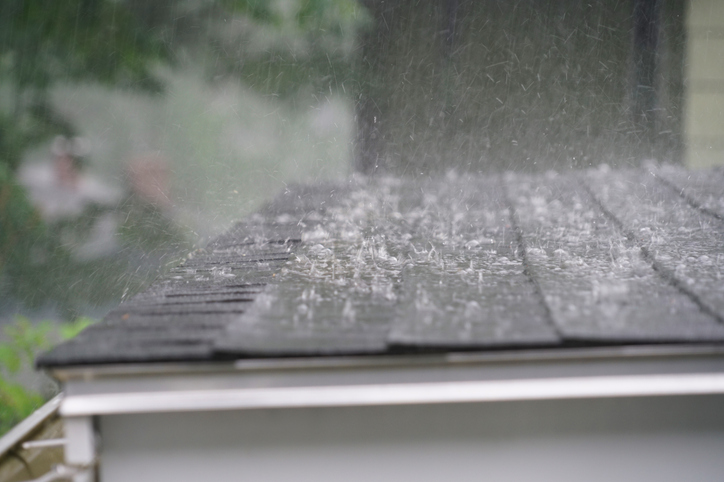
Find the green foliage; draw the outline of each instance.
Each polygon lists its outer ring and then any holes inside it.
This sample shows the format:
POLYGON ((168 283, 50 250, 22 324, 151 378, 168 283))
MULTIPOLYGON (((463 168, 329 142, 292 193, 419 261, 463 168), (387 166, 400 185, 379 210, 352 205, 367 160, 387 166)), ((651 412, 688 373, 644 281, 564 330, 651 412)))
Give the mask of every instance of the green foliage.
MULTIPOLYGON (((75 318, 80 308, 85 305, 95 305, 119 300, 124 291, 137 291, 145 281, 143 271, 129 275, 130 259, 116 256, 111 259, 102 258, 82 262, 74 259, 68 245, 68 240, 75 236, 81 236, 92 227, 94 221, 100 213, 91 208, 78 218, 48 225, 42 222, 38 212, 30 203, 23 188, 15 183, 7 167, 0 164, 0 291, 5 295, 21 301, 28 307, 38 307, 51 301, 65 319, 75 318)), ((146 244, 153 245, 155 231, 144 224, 136 229, 136 238, 128 238, 128 245, 136 245, 140 240, 152 239, 146 244)), ((184 244, 178 244, 177 249, 186 248, 184 244)), ((183 239, 182 234, 177 231, 178 239, 183 239)), ((164 243, 171 235, 161 238, 164 243)), ((169 226, 165 233, 171 232, 169 226)))
POLYGON ((73 127, 53 109, 47 98, 49 88, 58 81, 77 80, 100 82, 110 85, 160 92, 161 84, 151 73, 154 64, 171 58, 165 43, 152 31, 148 31, 133 15, 126 2, 107 0, 70 0, 50 3, 39 0, 5 0, 0 3, 0 84, 12 89, 12 104, 4 109, 0 105, 0 163, 13 171, 17 168, 22 152, 53 135, 74 135, 73 127))
POLYGON ((164 43, 138 21, 125 1, 95 0, 67 0, 49 3, 41 0, 4 0, 0 5, 0 54, 6 61, 10 75, 19 92, 29 89, 44 91, 58 79, 92 80, 107 83, 158 90, 160 84, 151 76, 150 61, 168 58, 168 53, 164 43))
MULTIPOLYGON (((281 97, 294 102, 311 93, 319 98, 332 93, 353 94, 356 87, 351 62, 355 51, 357 35, 360 30, 371 25, 371 17, 358 0, 224 0, 217 3, 217 9, 190 9, 187 14, 205 26, 196 37, 186 38, 182 45, 196 52, 195 58, 213 58, 214 62, 204 62, 209 80, 238 79, 245 85, 265 94, 281 97)), ((308 99, 303 99, 302 105, 307 105, 308 99)))
POLYGON ((54 109, 48 93, 59 82, 78 81, 102 83, 108 86, 160 93, 163 86, 155 75, 158 66, 204 65, 209 79, 234 78, 262 92, 292 98, 300 92, 321 97, 334 91, 351 93, 349 59, 357 29, 364 25, 368 16, 357 0, 84 0, 66 0, 50 3, 43 0, 4 0, 0 2, 0 293, 33 308, 45 304, 56 306, 64 317, 71 320, 83 306, 116 303, 124 292, 134 293, 152 276, 151 269, 188 246, 188 235, 157 209, 133 201, 124 203, 116 212, 123 221, 117 239, 123 251, 114 257, 82 262, 72 254, 73 242, 89 231, 102 213, 92 207, 77 218, 45 224, 14 177, 24 153, 55 135, 76 136, 76 128, 54 109))
POLYGON ((116 87, 156 92, 161 92, 161 83, 151 74, 156 63, 172 61, 161 31, 148 28, 137 16, 131 1, 101 0, 72 0, 48 3, 41 0, 8 0, 0 2, 0 83, 12 100, 9 105, 0 105, 0 290, 31 307, 50 302, 56 305, 64 317, 73 317, 78 307, 87 304, 105 303, 118 299, 123 291, 133 290, 138 283, 129 279, 128 259, 118 258, 80 262, 73 258, 68 238, 76 239, 90 229, 100 213, 91 208, 79 218, 46 225, 29 201, 24 190, 15 182, 15 172, 25 151, 54 135, 75 135, 74 127, 52 107, 48 98, 49 89, 56 83, 69 80, 97 82, 116 87))
POLYGON ((75 135, 73 126, 53 108, 48 99, 48 90, 58 81, 77 80, 99 82, 109 85, 159 92, 162 84, 152 76, 153 65, 170 59, 167 45, 156 31, 150 30, 135 17, 129 2, 109 0, 70 0, 50 3, 40 0, 5 0, 0 3, 0 83, 11 98, 11 105, 0 105, 0 288, 31 306, 49 301, 59 304, 61 310, 71 317, 75 305, 84 301, 102 301, 104 294, 117 292, 91 275, 99 271, 117 274, 116 284, 120 283, 125 266, 118 260, 102 263, 76 263, 60 237, 68 227, 62 225, 46 226, 20 186, 15 181, 15 172, 25 151, 54 135, 75 135), (76 300, 66 284, 60 283, 54 274, 61 274, 78 283, 72 292, 80 294, 76 300))
MULTIPOLYGON (((72 0, 48 3, 42 0, 5 0, 0 3, 0 85, 12 87, 12 106, 0 111, 0 184, 7 186, 9 177, 18 166, 23 151, 55 134, 73 135, 73 127, 51 107, 47 98, 48 89, 56 82, 72 79, 100 82, 116 86, 125 86, 159 92, 162 85, 150 74, 154 62, 166 60, 170 57, 165 43, 152 31, 148 31, 133 15, 126 2, 106 0, 72 0)), ((14 206, 23 204, 18 194, 13 194, 14 206)), ((37 224, 29 219, 22 220, 23 224, 37 224)))
POLYGON ((309 31, 331 31, 334 36, 343 36, 349 33, 354 34, 357 28, 367 25, 370 21, 366 12, 356 0, 304 0, 299 3, 296 17, 300 25, 309 31))
POLYGON ((19 261, 25 261, 30 247, 33 243, 27 241, 37 239, 43 235, 44 227, 40 221, 40 216, 26 198, 24 190, 13 181, 12 174, 7 166, 0 164, 0 273, 6 268, 19 261))
POLYGON ((4 330, 4 336, 6 340, 0 343, 0 435, 4 433, 17 423, 41 406, 45 401, 45 397, 40 393, 24 386, 18 379, 24 370, 32 369, 35 357, 41 352, 47 350, 57 343, 74 337, 94 321, 88 318, 79 318, 72 322, 58 324, 47 321, 34 324, 22 316, 17 316, 14 324, 6 326, 4 330))
POLYGON ((278 13, 273 7, 273 3, 268 0, 222 0, 219 4, 227 11, 245 14, 251 18, 264 23, 273 24, 278 24, 280 20, 278 13))

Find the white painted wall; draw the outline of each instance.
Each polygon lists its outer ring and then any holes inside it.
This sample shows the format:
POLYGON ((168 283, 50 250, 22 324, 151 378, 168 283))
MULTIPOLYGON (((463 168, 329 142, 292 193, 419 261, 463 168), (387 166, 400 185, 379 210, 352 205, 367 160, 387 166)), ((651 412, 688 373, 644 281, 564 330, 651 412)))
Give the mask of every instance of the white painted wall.
POLYGON ((101 441, 101 482, 170 480, 177 481, 376 481, 504 480, 569 481, 642 481, 721 480, 724 469, 724 397, 718 396, 676 397, 520 402, 445 405, 256 410, 242 411, 105 416, 100 419, 101 441))

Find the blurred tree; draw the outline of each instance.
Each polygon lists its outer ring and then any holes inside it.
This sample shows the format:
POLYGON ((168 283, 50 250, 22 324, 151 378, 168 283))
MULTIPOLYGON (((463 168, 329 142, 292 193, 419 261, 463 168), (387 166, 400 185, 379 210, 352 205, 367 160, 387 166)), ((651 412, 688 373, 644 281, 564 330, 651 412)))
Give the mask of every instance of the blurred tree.
POLYGON ((48 3, 41 0, 6 0, 0 3, 0 79, 13 90, 10 109, 0 109, 0 162, 14 170, 24 149, 51 134, 73 135, 73 127, 54 111, 48 100, 49 88, 57 82, 67 80, 101 82, 115 87, 137 89, 157 93, 162 90, 162 82, 154 73, 154 68, 161 64, 173 65, 190 56, 193 62, 209 59, 207 71, 212 79, 222 75, 235 75, 255 87, 279 94, 307 85, 318 78, 340 90, 340 80, 311 75, 319 72, 321 63, 327 72, 334 74, 334 62, 350 58, 357 29, 367 23, 366 11, 354 0, 161 0, 150 2, 143 0, 72 0, 48 3), (255 78, 250 74, 261 69, 266 69, 262 76, 255 78), (312 57, 324 60, 319 62, 305 62, 312 57), (252 42, 251 36, 266 38, 252 42))
POLYGON ((163 39, 138 22, 124 2, 101 0, 73 0, 49 3, 38 0, 7 0, 0 3, 0 84, 10 91, 2 92, 9 100, 0 110, 0 274, 1 288, 28 304, 35 305, 48 301, 57 302, 70 316, 77 301, 88 301, 102 294, 109 287, 87 277, 88 273, 120 266, 117 261, 77 264, 57 235, 59 230, 49 230, 16 181, 15 175, 24 151, 53 135, 74 135, 73 126, 54 110, 49 100, 49 90, 56 82, 69 80, 102 82, 111 85, 157 92, 161 91, 161 83, 151 74, 154 62, 169 62, 171 57, 163 39), (83 286, 74 294, 53 273, 61 273, 83 286))
MULTIPOLYGON (((174 48, 179 60, 183 57, 202 64, 210 81, 238 80, 246 86, 266 94, 290 99, 294 103, 309 95, 323 96, 338 93, 351 95, 358 90, 354 79, 351 61, 355 53, 358 32, 371 24, 367 11, 357 0, 233 0, 176 2, 172 0, 165 0, 165 7, 156 5, 153 15, 142 15, 146 17, 173 19, 165 24, 167 36, 174 39, 174 48)), ((147 2, 136 0, 141 10, 150 8, 147 2)))
POLYGON ((48 100, 49 88, 58 81, 71 80, 94 81, 157 92, 161 90, 161 84, 151 73, 153 61, 170 61, 169 52, 162 38, 139 23, 123 2, 103 0, 73 0, 49 3, 38 0, 7 0, 0 3, 0 77, 5 85, 11 88, 12 104, 0 113, 0 161, 12 170, 17 167, 21 151, 52 134, 72 134, 72 126, 54 111, 48 100))
POLYGON ((19 381, 24 373, 33 368, 35 357, 41 352, 47 350, 59 342, 72 338, 95 321, 87 318, 80 318, 72 322, 59 324, 47 321, 33 325, 27 318, 17 316, 12 324, 2 327, 4 341, 0 342, 0 436, 1 436, 43 404, 45 399, 55 394, 45 390, 39 391, 37 387, 29 388, 19 381))
MULTIPOLYGON (((75 136, 74 126, 55 110, 50 100, 51 87, 60 82, 96 82, 115 88, 138 90, 158 95, 163 89, 159 66, 203 65, 210 81, 231 78, 271 95, 292 97, 304 89, 311 90, 311 95, 325 95, 335 91, 354 92, 356 88, 349 80, 348 62, 353 50, 356 29, 365 24, 365 12, 355 0, 83 0, 48 2, 42 0, 5 0, 0 3, 0 290, 10 293, 17 299, 33 306, 48 301, 58 303, 70 317, 78 305, 109 301, 136 287, 122 258, 81 263, 74 259, 61 237, 70 226, 46 226, 15 177, 24 152, 55 135, 75 136)), ((184 237, 175 226, 163 221, 157 209, 130 201, 123 205, 130 211, 121 230, 122 239, 135 236, 146 251, 150 239, 164 243, 184 237)), ((72 229, 89 230, 89 219, 98 214, 91 210, 72 222, 72 229)))

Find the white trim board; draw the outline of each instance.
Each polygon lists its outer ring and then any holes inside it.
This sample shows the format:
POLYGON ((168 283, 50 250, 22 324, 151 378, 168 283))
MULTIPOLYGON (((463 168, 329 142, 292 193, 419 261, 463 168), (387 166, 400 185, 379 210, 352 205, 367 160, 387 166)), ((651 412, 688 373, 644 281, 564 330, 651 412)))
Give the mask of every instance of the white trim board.
POLYGON ((222 389, 86 394, 67 396, 63 401, 59 412, 66 417, 77 416, 200 411, 241 410, 276 408, 365 406, 491 402, 537 400, 632 397, 700 395, 724 394, 724 373, 693 373, 680 374, 613 376, 447 382, 374 384, 360 385, 222 389))

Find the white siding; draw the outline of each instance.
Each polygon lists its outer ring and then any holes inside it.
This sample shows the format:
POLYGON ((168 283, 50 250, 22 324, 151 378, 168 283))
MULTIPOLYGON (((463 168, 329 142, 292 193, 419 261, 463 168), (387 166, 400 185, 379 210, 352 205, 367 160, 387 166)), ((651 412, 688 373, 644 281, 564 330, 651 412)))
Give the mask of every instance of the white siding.
POLYGON ((703 168, 724 164, 724 3, 720 0, 690 0, 687 20, 686 95, 685 131, 687 148, 686 156, 687 166, 694 168, 703 168))
POLYGON ((623 480, 642 481, 719 480, 724 471, 724 418, 720 415, 724 400, 722 396, 692 396, 627 399, 608 399, 413 406, 287 409, 106 416, 100 419, 102 441, 101 474, 102 482, 173 480, 177 482, 205 480, 304 481, 402 481, 479 480, 596 481, 623 480))

